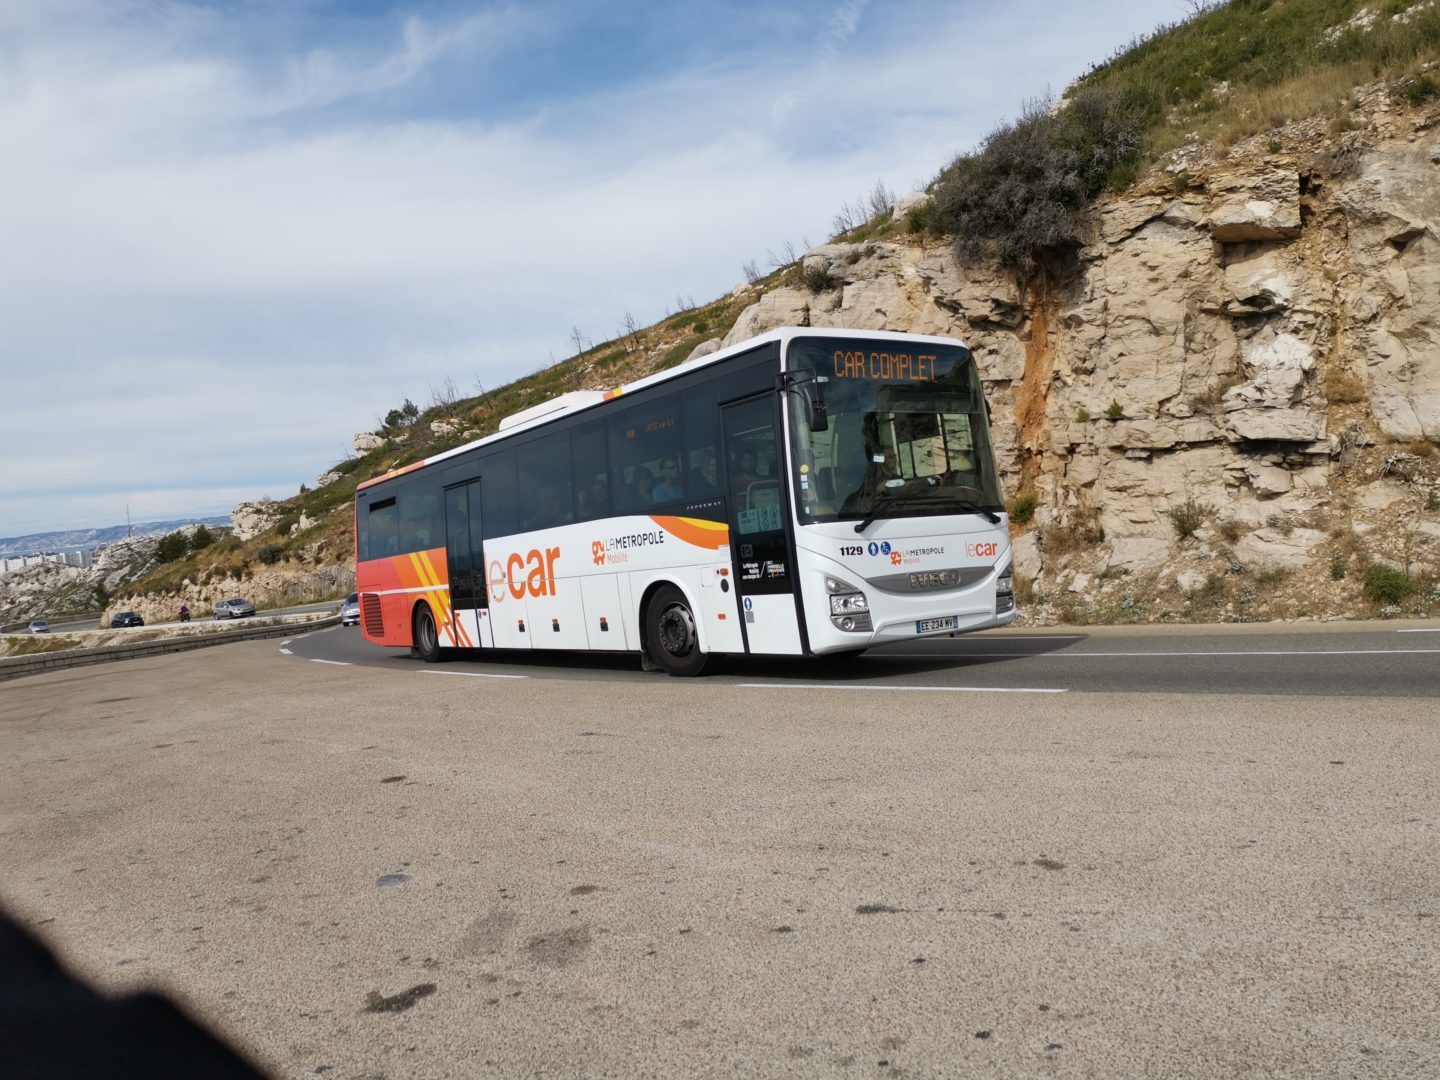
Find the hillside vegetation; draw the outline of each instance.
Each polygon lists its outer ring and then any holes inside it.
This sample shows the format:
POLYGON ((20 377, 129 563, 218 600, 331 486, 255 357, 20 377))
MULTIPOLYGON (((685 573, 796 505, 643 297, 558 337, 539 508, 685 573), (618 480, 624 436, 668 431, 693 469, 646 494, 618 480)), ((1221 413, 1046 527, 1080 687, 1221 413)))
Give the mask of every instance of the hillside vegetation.
POLYGON ((1401 80, 1396 90, 1413 101, 1440 93, 1440 82, 1422 69, 1440 55, 1440 4, 1434 0, 1237 0, 1209 7, 1188 21, 1161 29, 1089 71, 1058 104, 1045 99, 1029 103, 1018 121, 997 127, 974 153, 963 154, 943 170, 934 186, 935 202, 911 224, 954 239, 962 261, 990 257, 1025 274, 1058 266, 1080 245, 1086 209, 1101 192, 1126 188, 1155 158, 1188 140, 1232 143, 1248 135, 1318 114, 1331 114, 1343 128, 1352 89, 1374 79, 1401 80))

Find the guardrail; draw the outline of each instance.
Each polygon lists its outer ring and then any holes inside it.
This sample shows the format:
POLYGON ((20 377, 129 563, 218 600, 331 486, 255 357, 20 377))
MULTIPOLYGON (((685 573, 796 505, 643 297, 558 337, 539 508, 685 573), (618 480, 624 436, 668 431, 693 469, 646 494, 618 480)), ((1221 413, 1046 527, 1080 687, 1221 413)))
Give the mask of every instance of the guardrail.
POLYGON ((321 619, 195 634, 130 643, 88 647, 0 658, 0 681, 70 667, 173 653, 235 642, 287 636, 338 625, 340 620, 338 613, 321 619))

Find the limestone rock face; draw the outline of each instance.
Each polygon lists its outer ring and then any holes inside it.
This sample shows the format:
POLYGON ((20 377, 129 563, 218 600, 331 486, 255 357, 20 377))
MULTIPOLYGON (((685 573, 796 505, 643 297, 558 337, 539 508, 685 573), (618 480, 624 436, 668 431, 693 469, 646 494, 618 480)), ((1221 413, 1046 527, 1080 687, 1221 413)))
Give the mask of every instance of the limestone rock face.
POLYGON ((1244 562, 1262 566, 1293 568, 1301 566, 1310 560, 1312 549, 1327 539, 1327 535, 1321 531, 1309 529, 1296 529, 1286 533, 1276 529, 1265 528, 1242 537, 1235 547, 1236 556, 1244 562))
POLYGON ((342 474, 337 471, 329 471, 315 478, 314 484, 315 488, 322 488, 338 480, 342 474))
POLYGON ((1362 158, 1359 175, 1344 185, 1336 199, 1345 213, 1353 286, 1345 294, 1356 298, 1342 311, 1347 331, 1354 336, 1354 350, 1366 369, 1369 397, 1382 430, 1396 438, 1440 440, 1440 129, 1432 129, 1423 140, 1380 145, 1362 158))
POLYGON ((1299 189, 1293 176, 1288 177, 1277 171, 1228 176, 1221 185, 1208 219, 1211 237, 1222 244, 1292 239, 1300 235, 1301 227, 1299 189))
MULTIPOLYGON (((727 346, 780 325, 891 329, 959 337, 971 348, 991 408, 992 438, 1009 493, 1025 484, 1039 495, 1034 530, 1015 541, 1020 573, 1074 583, 1063 558, 1040 561, 1045 531, 1087 521, 1103 556, 1086 565, 1138 573, 1183 556, 1169 513, 1190 500, 1252 532, 1238 558, 1259 564, 1301 565, 1327 534, 1267 526, 1278 515, 1322 515, 1338 507, 1333 487, 1347 453, 1375 438, 1440 440, 1440 126, 1420 121, 1376 126, 1356 171, 1344 179, 1311 170, 1308 156, 1286 159, 1256 151, 1219 163, 1192 153, 1183 192, 1166 175, 1097 207, 1089 243, 1064 279, 1020 283, 998 266, 961 264, 948 245, 911 238, 823 245, 805 253, 803 266, 826 272, 834 287, 813 294, 797 285, 772 290, 746 309, 723 343, 727 346)), ((1424 455, 1392 454, 1412 472, 1424 455)), ((1308 137, 1320 151, 1323 123, 1308 137)))
POLYGON ((231 519, 235 537, 243 541, 250 539, 264 532, 274 524, 279 515, 272 504, 246 502, 238 505, 231 511, 231 519))
POLYGON ((721 339, 717 338, 713 338, 702 342, 693 349, 687 357, 686 361, 698 359, 711 354, 719 350, 721 346, 721 339))
POLYGON ((362 455, 383 445, 385 441, 383 437, 370 432, 362 432, 354 435, 352 444, 356 453, 362 455))

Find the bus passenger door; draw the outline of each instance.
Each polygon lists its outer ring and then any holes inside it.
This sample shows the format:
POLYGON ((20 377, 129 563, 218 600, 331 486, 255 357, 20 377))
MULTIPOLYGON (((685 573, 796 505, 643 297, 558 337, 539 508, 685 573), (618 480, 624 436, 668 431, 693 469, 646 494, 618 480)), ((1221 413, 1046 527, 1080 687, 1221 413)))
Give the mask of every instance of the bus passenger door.
POLYGON ((777 402, 773 393, 722 407, 726 465, 730 542, 737 599, 748 652, 797 656, 803 653, 796 589, 793 549, 789 536, 783 449, 776 431, 777 402))
POLYGON ((480 480, 474 480, 445 489, 446 537, 454 642, 460 647, 492 647, 493 639, 489 619, 487 590, 481 541, 480 480))

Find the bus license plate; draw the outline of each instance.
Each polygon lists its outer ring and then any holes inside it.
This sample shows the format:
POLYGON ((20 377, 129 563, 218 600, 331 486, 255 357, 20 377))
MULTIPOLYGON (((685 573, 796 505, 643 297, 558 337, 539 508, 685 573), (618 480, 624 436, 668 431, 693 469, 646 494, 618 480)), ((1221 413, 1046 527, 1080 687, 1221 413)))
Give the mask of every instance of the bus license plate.
POLYGON ((916 624, 917 634, 924 634, 957 629, 958 623, 958 616, 944 617, 918 620, 916 624))

